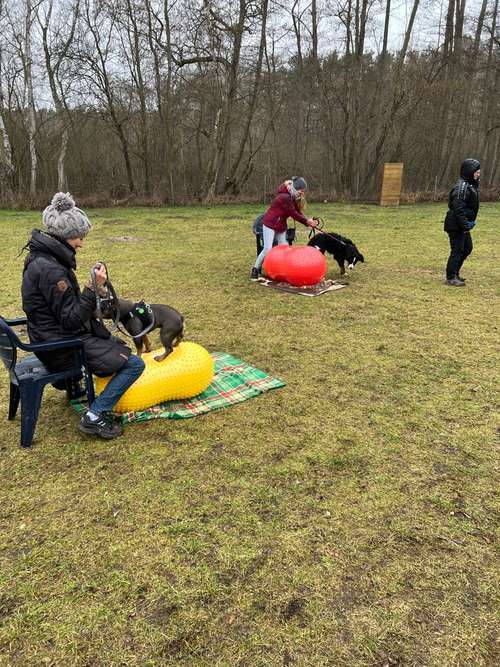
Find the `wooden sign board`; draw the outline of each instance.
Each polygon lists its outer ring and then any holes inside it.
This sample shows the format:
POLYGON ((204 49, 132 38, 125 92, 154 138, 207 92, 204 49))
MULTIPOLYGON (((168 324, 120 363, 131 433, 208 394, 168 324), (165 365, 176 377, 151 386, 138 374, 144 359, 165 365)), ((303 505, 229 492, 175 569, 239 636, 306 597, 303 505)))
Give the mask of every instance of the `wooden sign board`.
POLYGON ((403 170, 404 163, 385 163, 384 167, 382 187, 380 202, 380 206, 398 206, 401 194, 403 170))

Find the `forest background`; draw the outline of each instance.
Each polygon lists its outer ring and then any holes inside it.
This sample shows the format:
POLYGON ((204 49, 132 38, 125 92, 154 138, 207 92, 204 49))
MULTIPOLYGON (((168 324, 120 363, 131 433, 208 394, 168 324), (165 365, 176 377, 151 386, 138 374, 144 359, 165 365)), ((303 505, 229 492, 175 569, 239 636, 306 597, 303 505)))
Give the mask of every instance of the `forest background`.
POLYGON ((482 198, 498 199, 500 191, 500 55, 499 0, 287 0, 0 0, 0 206, 42 206, 55 190, 71 190, 84 205, 214 202, 229 200, 266 201, 282 178, 300 173, 309 180, 312 199, 376 200, 384 162, 404 162, 404 192, 407 201, 444 197, 464 157, 478 157, 482 163, 482 198))

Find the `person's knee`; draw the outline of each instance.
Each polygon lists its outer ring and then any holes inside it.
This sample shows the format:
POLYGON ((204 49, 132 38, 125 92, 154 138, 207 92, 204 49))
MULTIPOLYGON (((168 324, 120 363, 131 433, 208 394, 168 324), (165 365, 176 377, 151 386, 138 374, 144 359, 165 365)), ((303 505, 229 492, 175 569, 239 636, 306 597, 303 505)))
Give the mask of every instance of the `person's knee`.
POLYGON ((127 363, 127 367, 138 377, 141 375, 145 368, 145 363, 142 358, 137 355, 130 355, 127 363))

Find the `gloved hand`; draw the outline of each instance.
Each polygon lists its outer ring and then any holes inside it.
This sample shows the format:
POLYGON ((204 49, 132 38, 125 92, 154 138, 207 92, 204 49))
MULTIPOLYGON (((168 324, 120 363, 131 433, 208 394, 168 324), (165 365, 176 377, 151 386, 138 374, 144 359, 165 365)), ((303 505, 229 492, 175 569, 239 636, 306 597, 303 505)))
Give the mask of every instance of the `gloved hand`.
POLYGON ((467 225, 468 231, 470 231, 476 226, 477 222, 476 220, 472 221, 468 221, 467 225))

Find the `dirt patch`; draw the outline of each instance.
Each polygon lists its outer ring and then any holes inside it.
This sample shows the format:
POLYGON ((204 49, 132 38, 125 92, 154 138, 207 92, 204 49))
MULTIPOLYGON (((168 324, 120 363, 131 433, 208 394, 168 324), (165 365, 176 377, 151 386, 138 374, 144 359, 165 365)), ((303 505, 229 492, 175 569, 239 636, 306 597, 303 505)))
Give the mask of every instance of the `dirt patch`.
POLYGON ((149 621, 157 625, 162 626, 166 625, 169 621, 172 616, 178 612, 178 606, 174 604, 169 604, 163 601, 160 601, 147 613, 147 617, 149 621))
POLYGON ((117 236, 115 237, 110 237, 109 239, 110 241, 127 242, 139 242, 141 239, 137 237, 131 236, 117 236))
POLYGON ((165 658, 179 658, 185 656, 192 656, 196 642, 197 635, 193 633, 189 634, 185 633, 172 640, 165 642, 160 650, 160 655, 165 658))
POLYGON ((292 597, 284 607, 281 612, 281 616, 283 620, 288 621, 296 617, 301 615, 306 605, 306 600, 296 597, 292 597))
POLYGON ((21 604, 20 601, 15 598, 10 597, 6 595, 0 595, 0 618, 4 618, 12 614, 15 609, 21 604))

